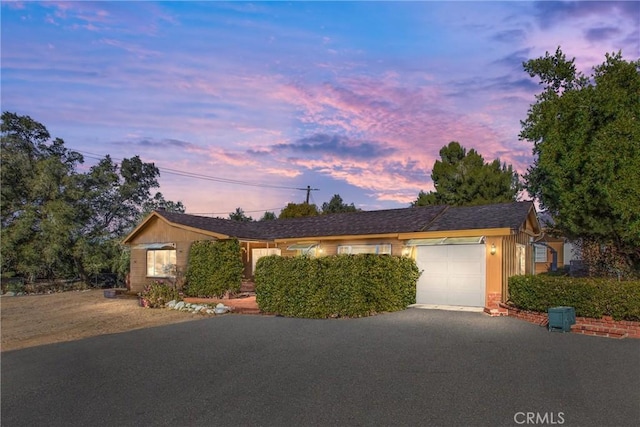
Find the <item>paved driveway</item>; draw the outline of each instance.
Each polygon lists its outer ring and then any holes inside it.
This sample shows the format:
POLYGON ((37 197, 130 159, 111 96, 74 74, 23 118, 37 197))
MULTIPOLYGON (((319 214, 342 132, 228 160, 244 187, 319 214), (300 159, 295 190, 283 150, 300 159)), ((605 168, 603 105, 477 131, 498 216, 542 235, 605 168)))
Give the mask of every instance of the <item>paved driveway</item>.
POLYGON ((371 426, 376 425, 465 426, 554 425, 577 426, 632 426, 640 420, 640 340, 618 340, 548 332, 543 328, 511 318, 494 318, 478 313, 412 309, 363 319, 310 320, 263 316, 233 315, 2 353, 2 426, 227 426, 250 425, 279 426, 371 426))

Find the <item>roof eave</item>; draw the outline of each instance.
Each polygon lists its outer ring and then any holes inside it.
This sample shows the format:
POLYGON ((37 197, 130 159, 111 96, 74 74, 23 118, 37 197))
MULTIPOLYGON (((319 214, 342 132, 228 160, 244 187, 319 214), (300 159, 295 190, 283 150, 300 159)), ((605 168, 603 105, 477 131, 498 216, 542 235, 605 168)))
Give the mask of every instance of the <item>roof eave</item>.
POLYGON ((141 232, 154 217, 156 217, 164 222, 170 226, 197 233, 202 234, 220 239, 227 239, 231 237, 228 235, 214 232, 195 227, 187 226, 182 224, 176 223, 170 221, 166 218, 154 211, 133 230, 122 242, 122 243, 126 245, 130 245, 135 236, 141 232))
POLYGON ((402 233, 398 234, 398 240, 405 240, 421 238, 434 238, 457 237, 466 237, 483 235, 484 236, 499 236, 510 235, 513 229, 506 227, 500 228, 487 228, 471 229, 449 230, 426 231, 407 233, 402 233))
POLYGON ((365 239, 380 238, 398 238, 398 233, 382 233, 378 234, 361 234, 339 235, 319 236, 287 237, 272 239, 276 243, 284 243, 292 241, 320 241, 335 240, 356 239, 360 239, 367 238, 365 239))

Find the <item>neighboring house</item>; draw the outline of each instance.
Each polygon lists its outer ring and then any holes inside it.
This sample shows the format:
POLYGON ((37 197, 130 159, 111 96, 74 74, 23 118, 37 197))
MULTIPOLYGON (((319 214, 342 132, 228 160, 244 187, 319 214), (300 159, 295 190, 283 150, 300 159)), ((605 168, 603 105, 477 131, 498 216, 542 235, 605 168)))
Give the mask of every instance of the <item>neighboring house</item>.
POLYGON ((463 207, 433 206, 324 215, 311 217, 252 222, 243 222, 160 211, 152 212, 123 242, 131 247, 131 290, 137 292, 151 280, 172 275, 170 266, 175 265, 181 270, 186 269, 190 245, 196 240, 237 238, 241 244, 246 277, 252 277, 258 257, 273 254, 288 256, 304 255, 315 256, 367 253, 386 254, 412 257, 423 272, 418 280, 416 300, 420 304, 474 306, 497 310, 497 304, 507 299, 507 278, 517 274, 534 274, 532 241, 541 233, 534 205, 530 202, 509 203, 463 207))
POLYGON ((562 270, 569 267, 571 261, 580 259, 578 248, 572 242, 565 238, 561 237, 555 237, 549 234, 547 230, 553 226, 553 220, 548 213, 543 212, 539 214, 539 220, 542 228, 542 232, 534 241, 534 255, 535 274, 553 271, 562 270))

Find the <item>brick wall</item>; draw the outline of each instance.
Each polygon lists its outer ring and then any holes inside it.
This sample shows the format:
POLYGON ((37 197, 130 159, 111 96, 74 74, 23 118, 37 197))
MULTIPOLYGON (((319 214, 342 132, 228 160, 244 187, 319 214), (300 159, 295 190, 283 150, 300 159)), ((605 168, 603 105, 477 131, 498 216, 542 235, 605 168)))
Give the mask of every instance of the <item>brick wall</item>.
POLYGON ((507 310, 501 306, 501 300, 502 294, 499 292, 489 292, 486 297, 486 304, 484 310, 484 312, 492 316, 502 316, 507 315, 507 310))
MULTIPOLYGON (((600 319, 581 317, 576 317, 576 324, 571 326, 571 332, 580 334, 616 338, 623 338, 627 337, 640 339, 640 322, 634 321, 617 321, 609 316, 605 316, 600 319)), ((506 310, 509 316, 514 317, 542 326, 547 326, 548 322, 547 313, 542 313, 518 309, 514 307, 504 304, 500 304, 500 307, 506 310)))

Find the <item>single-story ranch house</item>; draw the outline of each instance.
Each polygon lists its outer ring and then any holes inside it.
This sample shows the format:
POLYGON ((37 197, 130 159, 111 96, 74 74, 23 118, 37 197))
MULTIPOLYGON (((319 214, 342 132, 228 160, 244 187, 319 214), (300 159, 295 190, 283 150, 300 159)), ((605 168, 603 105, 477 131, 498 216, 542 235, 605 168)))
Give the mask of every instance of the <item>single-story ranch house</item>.
POLYGON ((422 273, 417 284, 416 302, 422 304, 482 307, 494 313, 499 303, 507 298, 507 279, 514 274, 534 274, 534 251, 532 243, 541 231, 533 202, 513 202, 509 203, 462 207, 431 206, 323 215, 311 217, 266 221, 244 222, 176 213, 159 210, 153 212, 123 240, 131 249, 130 287, 132 291, 139 292, 150 281, 172 275, 166 267, 174 265, 185 270, 192 242, 199 240, 237 238, 241 244, 246 278, 252 278, 257 260, 262 256, 274 254, 285 256, 305 255, 312 256, 367 253, 384 254, 413 257, 422 273))

